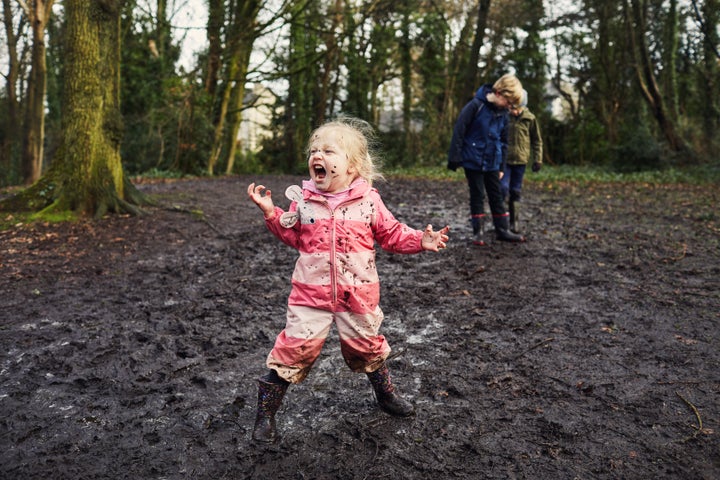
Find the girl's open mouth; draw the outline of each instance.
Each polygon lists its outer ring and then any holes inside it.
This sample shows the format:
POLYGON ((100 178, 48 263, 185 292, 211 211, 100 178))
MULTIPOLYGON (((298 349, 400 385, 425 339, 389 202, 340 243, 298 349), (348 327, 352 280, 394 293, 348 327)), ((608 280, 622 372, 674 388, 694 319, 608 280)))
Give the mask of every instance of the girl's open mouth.
POLYGON ((326 172, 325 168, 319 165, 315 165, 313 168, 315 178, 321 179, 325 177, 326 176, 326 172))

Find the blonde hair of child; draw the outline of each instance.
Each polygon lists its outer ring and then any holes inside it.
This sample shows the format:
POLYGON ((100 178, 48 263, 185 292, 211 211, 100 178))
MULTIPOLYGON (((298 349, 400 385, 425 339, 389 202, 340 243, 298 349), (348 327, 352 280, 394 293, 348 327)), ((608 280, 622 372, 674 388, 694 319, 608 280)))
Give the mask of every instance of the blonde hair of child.
POLYGON ((358 173, 358 177, 362 178, 372 187, 373 181, 384 178, 379 170, 375 152, 375 132, 371 125, 367 122, 357 118, 343 116, 328 122, 315 129, 310 136, 307 149, 308 155, 314 138, 328 131, 334 131, 339 145, 347 154, 349 165, 355 168, 358 173))
POLYGON ((518 106, 522 102, 523 96, 523 88, 519 79, 514 74, 505 74, 496 81, 493 86, 494 92, 503 96, 514 106, 518 106))

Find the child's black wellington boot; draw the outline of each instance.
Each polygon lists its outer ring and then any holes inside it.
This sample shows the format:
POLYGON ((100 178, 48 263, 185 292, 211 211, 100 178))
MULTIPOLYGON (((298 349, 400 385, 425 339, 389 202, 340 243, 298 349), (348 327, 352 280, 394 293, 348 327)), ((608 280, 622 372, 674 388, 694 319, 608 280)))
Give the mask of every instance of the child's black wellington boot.
POLYGON ((471 223, 473 232, 472 243, 478 246, 485 246, 486 244, 484 240, 484 227, 485 215, 478 215, 471 218, 471 223))
POLYGON ((494 225, 496 234, 496 238, 501 241, 514 242, 516 243, 525 242, 525 237, 521 235, 510 232, 508 228, 508 219, 507 215, 502 217, 494 217, 493 220, 494 225))
POLYGON ((252 436, 253 440, 264 443, 272 443, 276 441, 278 437, 276 430, 276 426, 275 415, 279 408, 288 387, 289 383, 273 383, 269 382, 263 377, 258 380, 258 395, 257 414, 252 436))
POLYGON ((520 221, 519 217, 520 209, 520 202, 512 199, 509 203, 509 230, 514 233, 520 233, 520 221))
POLYGON ((377 401, 382 410, 394 416, 405 417, 415 414, 413 405, 399 396, 391 380, 388 367, 383 363, 381 367, 374 372, 366 373, 374 390, 377 401))

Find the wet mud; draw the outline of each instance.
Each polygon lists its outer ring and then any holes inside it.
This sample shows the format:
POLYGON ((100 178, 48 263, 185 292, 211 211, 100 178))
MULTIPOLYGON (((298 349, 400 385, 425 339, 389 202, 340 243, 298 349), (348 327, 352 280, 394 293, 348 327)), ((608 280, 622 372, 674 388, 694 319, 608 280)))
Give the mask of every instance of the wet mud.
POLYGON ((391 418, 376 407, 366 376, 350 372, 342 361, 335 331, 306 382, 291 386, 277 418, 281 441, 266 447, 249 440, 255 412, 256 378, 264 373, 264 360, 284 322, 285 305, 296 253, 276 240, 264 227, 260 210, 245 197, 246 184, 257 180, 273 190, 275 202, 286 208, 282 192, 301 177, 278 176, 194 180, 139 185, 160 203, 141 218, 120 216, 74 225, 18 225, 0 234, 0 477, 6 479, 376 479, 380 478, 577 479, 720 478, 719 404, 720 383, 720 229, 717 186, 588 185, 527 183, 523 207, 526 244, 495 242, 490 230, 486 248, 470 245, 465 182, 394 179, 376 185, 392 213, 413 227, 451 225, 450 247, 438 254, 398 255, 378 252, 385 334, 394 350, 389 365, 401 393, 415 404, 418 414, 408 419, 391 418))

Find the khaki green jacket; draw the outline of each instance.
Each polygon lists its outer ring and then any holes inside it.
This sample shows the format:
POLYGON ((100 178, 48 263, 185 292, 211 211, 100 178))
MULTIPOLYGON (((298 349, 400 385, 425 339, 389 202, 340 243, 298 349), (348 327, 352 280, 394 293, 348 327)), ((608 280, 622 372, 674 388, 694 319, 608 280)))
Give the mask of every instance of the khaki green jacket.
POLYGON ((509 122, 508 145, 507 163, 510 165, 516 165, 527 164, 530 162, 542 165, 542 139, 540 129, 535 116, 527 107, 523 111, 519 116, 509 115, 509 122))

